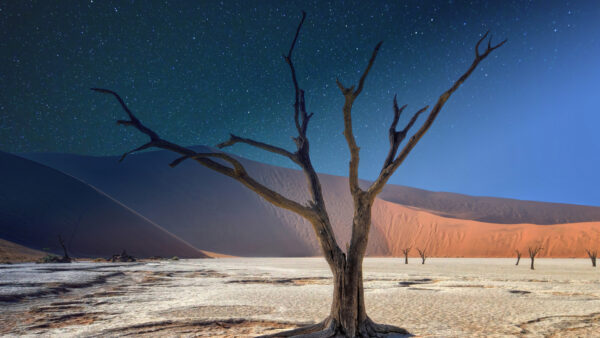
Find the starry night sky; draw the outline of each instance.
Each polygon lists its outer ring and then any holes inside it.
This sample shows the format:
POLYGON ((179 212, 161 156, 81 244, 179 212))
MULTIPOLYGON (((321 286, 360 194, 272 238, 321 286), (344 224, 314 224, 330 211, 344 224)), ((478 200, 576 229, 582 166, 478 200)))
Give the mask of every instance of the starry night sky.
MULTIPOLYGON (((371 180, 378 174, 388 149, 387 130, 392 118, 392 97, 397 93, 400 104, 409 104, 403 121, 424 104, 431 104, 471 65, 475 41, 489 28, 496 42, 508 37, 508 43, 490 56, 448 102, 436 122, 390 182, 432 190, 546 201, 600 205, 600 84, 600 2, 596 1, 290 1, 38 1, 2 1, 0 5, 0 150, 12 152, 64 152, 93 155, 115 155, 138 146, 147 140, 137 132, 114 125, 115 120, 126 116, 112 97, 91 92, 90 87, 110 88, 120 93, 139 118, 164 138, 185 145, 214 145, 228 138, 229 132, 294 149, 290 136, 295 136, 292 111, 293 91, 289 70, 280 55, 287 51, 302 10, 309 13, 294 54, 301 87, 306 90, 308 111, 316 113, 309 127, 312 160, 318 171, 347 176, 348 149, 342 134, 342 97, 335 83, 336 76, 347 86, 357 82, 377 41, 385 42, 353 112, 355 134, 361 150, 360 177, 371 180)), ((243 145, 228 150, 262 162, 293 167, 288 161, 243 145)))

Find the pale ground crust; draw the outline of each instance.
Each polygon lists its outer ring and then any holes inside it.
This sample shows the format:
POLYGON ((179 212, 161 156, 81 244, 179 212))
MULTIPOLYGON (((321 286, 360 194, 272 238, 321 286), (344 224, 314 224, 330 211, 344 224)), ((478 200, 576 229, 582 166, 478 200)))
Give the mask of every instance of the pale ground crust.
MULTIPOLYGON (((124 335, 169 336, 245 337, 273 333, 320 321, 327 316, 332 291, 330 272, 322 258, 231 258, 225 259, 165 261, 112 264, 107 263, 39 264, 0 265, 0 335, 9 336, 35 335, 54 336, 120 336, 124 335)), ((513 259, 428 259, 424 265, 414 258, 406 266, 401 258, 367 258, 365 262, 365 297, 370 318, 378 322, 404 327, 417 336, 432 337, 486 336, 563 337, 595 336, 600 332, 600 272, 585 259, 537 259, 535 271, 529 269, 529 260, 524 257, 518 267, 513 259)))

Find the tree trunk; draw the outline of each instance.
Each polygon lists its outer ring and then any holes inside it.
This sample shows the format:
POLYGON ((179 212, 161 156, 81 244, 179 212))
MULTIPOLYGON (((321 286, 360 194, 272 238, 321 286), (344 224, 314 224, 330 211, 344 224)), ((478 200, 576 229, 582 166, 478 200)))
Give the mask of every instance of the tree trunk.
POLYGON ((294 335, 299 335, 319 332, 318 337, 331 337, 335 336, 352 337, 374 337, 390 333, 409 334, 405 329, 389 325, 375 324, 367 315, 365 308, 362 265, 366 250, 371 222, 371 210, 372 202, 362 196, 358 199, 352 224, 353 230, 352 237, 346 255, 329 250, 321 243, 324 254, 333 274, 333 297, 329 316, 322 322, 311 327, 288 331, 294 335))
POLYGON ((333 271, 333 281, 334 285, 333 298, 330 315, 328 319, 330 321, 329 325, 336 327, 337 332, 351 336, 356 336, 357 334, 365 324, 367 319, 364 302, 364 295, 362 277, 362 264, 352 265, 348 265, 344 263, 340 266, 336 266, 333 271))
POLYGON ((534 259, 536 258, 532 257, 531 258, 531 264, 530 269, 533 270, 534 270, 534 259))
POLYGON ((350 243, 350 249, 344 261, 332 267, 334 287, 332 307, 329 320, 337 324, 339 332, 349 337, 361 336, 368 337, 374 335, 374 330, 371 326, 365 310, 362 271, 362 265, 366 250, 371 222, 371 203, 363 196, 355 197, 355 209, 352 227, 352 235, 350 243))
POLYGON ((405 254, 405 264, 408 264, 408 256, 409 255, 405 254))
POLYGON ((516 264, 514 264, 518 266, 520 261, 520 258, 522 257, 518 256, 517 259, 516 264))

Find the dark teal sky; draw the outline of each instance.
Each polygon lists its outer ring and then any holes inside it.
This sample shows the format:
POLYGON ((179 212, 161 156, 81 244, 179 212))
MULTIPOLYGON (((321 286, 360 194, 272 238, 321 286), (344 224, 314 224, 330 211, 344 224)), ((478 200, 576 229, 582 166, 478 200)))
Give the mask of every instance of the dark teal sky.
MULTIPOLYGON (((303 8, 309 14, 294 55, 301 86, 307 90, 308 110, 315 113, 309 128, 312 159, 318 171, 347 176, 348 151, 342 133, 342 97, 334 81, 338 76, 346 86, 357 81, 376 42, 385 40, 378 59, 354 110, 355 133, 361 149, 361 178, 372 179, 378 172, 388 149, 387 130, 392 117, 393 94, 412 112, 426 104, 432 104, 472 62, 474 44, 485 30, 491 30, 495 39, 508 38, 509 42, 489 57, 449 101, 434 125, 390 182, 433 190, 546 201, 600 205, 600 140, 598 133, 600 118, 600 1, 293 1, 94 1, 7 1, 0 3, 0 150, 12 152, 64 152, 95 155, 115 155, 140 145, 146 139, 137 133, 115 125, 114 121, 125 116, 112 98, 90 92, 89 87, 104 87, 118 91, 143 121, 167 139, 186 145, 214 145, 226 139, 229 132, 293 148, 292 85, 281 54, 287 50, 303 8)), ((277 165, 292 166, 287 161, 241 146, 229 149, 246 157, 277 165)))

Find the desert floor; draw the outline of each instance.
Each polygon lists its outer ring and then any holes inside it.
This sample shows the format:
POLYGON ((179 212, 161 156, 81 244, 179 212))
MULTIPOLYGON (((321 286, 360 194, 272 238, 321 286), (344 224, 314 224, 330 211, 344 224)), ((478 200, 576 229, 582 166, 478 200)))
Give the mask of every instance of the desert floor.
MULTIPOLYGON (((143 334, 147 336, 249 336, 270 333, 323 319, 328 313, 332 288, 329 270, 322 258, 228 258, 111 264, 107 263, 31 264, 0 265, 0 335, 82 336, 143 334)), ((417 336, 587 336, 600 336, 600 268, 592 268, 590 261, 583 259, 537 259, 535 271, 529 270, 529 259, 523 258, 519 266, 514 265, 515 259, 465 259, 431 258, 422 266, 418 258, 410 258, 407 266, 400 258, 369 258, 364 261, 366 302, 369 315, 376 321, 404 327, 417 336)))

